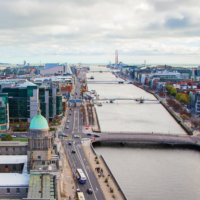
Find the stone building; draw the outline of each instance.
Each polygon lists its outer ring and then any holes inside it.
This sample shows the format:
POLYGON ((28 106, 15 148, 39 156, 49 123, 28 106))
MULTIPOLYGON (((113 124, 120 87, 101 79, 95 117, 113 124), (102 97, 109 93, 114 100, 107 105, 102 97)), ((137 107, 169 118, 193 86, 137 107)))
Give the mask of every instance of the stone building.
POLYGON ((28 142, 28 158, 29 166, 32 168, 31 166, 39 161, 43 161, 43 162, 47 161, 51 161, 51 136, 49 132, 49 127, 46 119, 41 115, 41 111, 39 110, 38 109, 38 113, 31 121, 29 129, 28 142))

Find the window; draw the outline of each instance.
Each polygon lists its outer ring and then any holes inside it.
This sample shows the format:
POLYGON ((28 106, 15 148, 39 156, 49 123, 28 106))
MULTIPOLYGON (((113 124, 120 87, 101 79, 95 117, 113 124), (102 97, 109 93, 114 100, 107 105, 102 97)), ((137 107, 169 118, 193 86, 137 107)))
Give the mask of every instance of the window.
POLYGON ((2 150, 3 149, 0 149, 0 153, 2 150))
POLYGON ((13 148, 13 151, 15 151, 15 148, 13 148))
POLYGON ((28 188, 26 188, 26 193, 28 193, 28 188))
POLYGON ((8 148, 6 148, 6 151, 8 151, 8 148))
POLYGON ((7 194, 10 194, 10 188, 7 188, 7 194))
POLYGON ((16 193, 19 194, 20 194, 20 188, 16 188, 16 193))
POLYGON ((41 160, 41 156, 38 156, 38 160, 41 160))
POLYGON ((19 147, 20 151, 22 150, 21 146, 20 149, 19 147))
POLYGON ((13 165, 13 170, 16 171, 16 165, 13 165))
POLYGON ((5 165, 5 171, 8 171, 8 165, 5 165))

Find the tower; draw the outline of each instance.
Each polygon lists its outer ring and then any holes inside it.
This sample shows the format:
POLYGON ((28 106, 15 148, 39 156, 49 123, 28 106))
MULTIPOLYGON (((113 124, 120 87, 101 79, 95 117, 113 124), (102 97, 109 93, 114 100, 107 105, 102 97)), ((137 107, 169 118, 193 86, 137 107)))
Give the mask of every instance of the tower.
POLYGON ((38 161, 50 161, 51 159, 51 136, 49 132, 49 127, 47 121, 41 114, 40 108, 38 108, 38 112, 37 114, 31 121, 29 129, 28 142, 28 157, 29 167, 31 168, 32 164, 38 161))
POLYGON ((115 63, 117 66, 118 62, 118 50, 115 50, 115 63))

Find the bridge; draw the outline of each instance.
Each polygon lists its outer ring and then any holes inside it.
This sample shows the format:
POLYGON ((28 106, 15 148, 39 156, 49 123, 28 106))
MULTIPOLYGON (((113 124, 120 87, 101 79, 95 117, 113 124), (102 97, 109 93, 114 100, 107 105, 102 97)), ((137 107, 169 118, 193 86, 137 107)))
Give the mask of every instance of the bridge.
POLYGON ((107 72, 111 73, 114 71, 104 71, 98 70, 100 71, 90 71, 88 72, 95 73, 109 73, 107 72))
POLYGON ((97 83, 95 84, 103 83, 107 83, 107 84, 111 83, 126 84, 132 84, 132 82, 131 81, 127 81, 120 79, 122 80, 93 80, 95 79, 89 80, 87 78, 87 83, 90 84, 90 83, 94 84, 97 83))
POLYGON ((112 103, 117 100, 132 100, 137 101, 141 103, 145 103, 143 102, 148 101, 161 102, 162 100, 147 99, 141 98, 113 98, 111 99, 107 98, 103 98, 101 99, 93 99, 94 103, 96 101, 110 101, 110 103, 112 103))
POLYGON ((82 99, 69 99, 68 102, 72 103, 76 103, 74 102, 78 103, 82 103, 82 99))
POLYGON ((113 133, 100 133, 100 138, 96 138, 91 142, 110 142, 129 143, 135 143, 133 142, 146 143, 164 144, 168 144, 173 145, 173 144, 180 145, 195 145, 200 146, 200 137, 198 136, 178 135, 165 134, 147 133, 137 133, 133 134, 113 133))

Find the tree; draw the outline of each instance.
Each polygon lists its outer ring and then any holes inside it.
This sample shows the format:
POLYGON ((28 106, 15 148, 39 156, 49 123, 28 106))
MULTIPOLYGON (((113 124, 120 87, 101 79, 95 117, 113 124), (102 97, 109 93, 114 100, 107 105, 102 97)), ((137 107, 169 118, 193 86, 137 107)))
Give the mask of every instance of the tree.
POLYGON ((13 139, 11 135, 9 134, 7 134, 0 139, 3 141, 12 141, 13 139))

